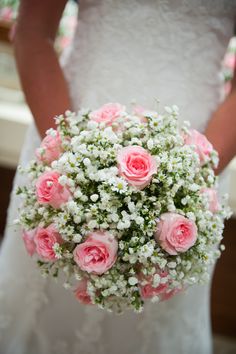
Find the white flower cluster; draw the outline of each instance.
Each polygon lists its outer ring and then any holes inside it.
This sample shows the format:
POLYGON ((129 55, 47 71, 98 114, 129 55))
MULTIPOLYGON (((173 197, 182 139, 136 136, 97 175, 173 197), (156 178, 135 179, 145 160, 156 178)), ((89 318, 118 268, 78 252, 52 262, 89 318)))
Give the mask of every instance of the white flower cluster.
MULTIPOLYGON (((62 239, 56 240, 52 247, 54 258, 50 260, 37 253, 38 245, 35 256, 44 274, 56 276, 62 271, 66 277, 65 286, 74 289, 81 279, 86 279, 87 285, 86 292, 92 303, 108 310, 130 308, 141 312, 145 298, 151 298, 155 301, 164 300, 179 291, 191 285, 204 282, 208 279, 209 267, 220 256, 219 244, 222 238, 223 225, 224 219, 230 214, 225 202, 219 204, 217 210, 213 212, 210 208, 208 199, 201 190, 216 188, 216 179, 213 170, 217 162, 217 155, 214 150, 210 153, 208 162, 200 164, 199 156, 194 146, 184 143, 184 135, 189 133, 188 123, 180 129, 178 125, 178 110, 175 106, 166 108, 164 113, 148 112, 141 117, 137 114, 123 113, 116 121, 109 124, 90 119, 90 110, 82 110, 77 113, 66 112, 65 116, 56 117, 57 131, 50 131, 50 138, 55 138, 55 133, 59 134, 62 146, 60 155, 48 164, 41 160, 32 161, 28 167, 29 184, 18 188, 18 193, 23 196, 23 205, 19 213, 19 221, 26 231, 44 229, 53 224, 62 239), (117 240, 118 247, 115 261, 110 268, 102 273, 88 272, 76 262, 75 249, 86 241, 87 237, 97 231, 107 232, 117 240), (194 245, 184 252, 169 253, 155 237, 158 222, 165 213, 173 213, 184 217, 195 224, 197 229, 197 237, 194 245), (150 182, 143 188, 136 188, 120 171, 117 160, 117 151, 128 146, 138 146, 146 150, 155 161, 157 169, 150 182), (37 189, 37 182, 42 174, 54 171, 59 174, 58 184, 69 191, 70 197, 59 206, 55 206, 40 199, 37 189)), ((101 256, 106 261, 105 249, 101 256)), ((47 182, 48 189, 53 182, 47 182)))

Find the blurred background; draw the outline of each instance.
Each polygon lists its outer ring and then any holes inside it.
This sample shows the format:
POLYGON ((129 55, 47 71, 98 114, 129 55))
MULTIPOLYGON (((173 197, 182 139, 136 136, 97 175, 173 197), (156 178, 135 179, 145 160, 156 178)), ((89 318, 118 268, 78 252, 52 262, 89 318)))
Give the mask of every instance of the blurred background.
MULTIPOLYGON (((12 0, 2 0, 0 4, 0 186, 1 184, 0 195, 1 204, 0 211, 0 243, 3 238, 7 210, 12 184, 25 134, 28 126, 32 120, 31 114, 24 100, 24 96, 21 90, 19 81, 15 65, 11 41, 14 35, 14 28, 17 16, 18 1, 12 0)), ((226 222, 224 238, 224 242, 226 249, 217 264, 213 282, 211 302, 212 312, 212 319, 214 335, 215 354, 236 354, 236 308, 235 304, 236 282, 235 271, 236 273, 236 159, 231 162, 229 167, 230 173, 230 181, 229 202, 233 212, 232 218, 226 222)), ((61 21, 55 46, 59 56, 65 50, 70 46, 76 24, 78 8, 75 2, 71 0, 67 5, 63 17, 61 21)), ((231 81, 236 60, 236 37, 232 37, 222 65, 222 71, 220 75, 222 82, 222 98, 230 92, 231 81)))

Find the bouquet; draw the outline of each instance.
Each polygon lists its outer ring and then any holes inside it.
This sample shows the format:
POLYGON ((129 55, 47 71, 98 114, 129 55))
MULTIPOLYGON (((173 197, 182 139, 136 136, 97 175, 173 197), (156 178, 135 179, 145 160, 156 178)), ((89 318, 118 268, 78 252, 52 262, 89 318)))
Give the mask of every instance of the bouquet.
POLYGON ((216 187, 217 181, 213 169, 217 166, 218 160, 217 154, 206 137, 195 130, 190 129, 187 121, 179 128, 177 106, 166 107, 161 114, 136 106, 132 113, 128 113, 125 107, 117 103, 109 103, 96 110, 81 110, 77 113, 68 112, 55 118, 57 128, 48 130, 40 146, 36 151, 36 157, 25 170, 30 180, 26 186, 19 186, 17 192, 23 196, 23 204, 19 212, 19 222, 23 229, 22 235, 28 253, 35 258, 43 274, 61 279, 65 287, 71 289, 82 304, 95 304, 109 311, 122 311, 128 308, 140 312, 147 298, 154 302, 164 301, 193 285, 206 282, 209 277, 209 268, 220 255, 223 246, 219 246, 222 236, 224 218, 230 215, 225 199, 219 200, 216 187))

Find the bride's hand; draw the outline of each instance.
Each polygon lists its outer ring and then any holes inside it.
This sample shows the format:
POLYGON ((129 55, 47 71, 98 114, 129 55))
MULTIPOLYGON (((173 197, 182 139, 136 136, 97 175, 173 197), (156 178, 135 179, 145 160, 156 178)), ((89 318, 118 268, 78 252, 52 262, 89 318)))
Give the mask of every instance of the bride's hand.
POLYGON ((232 83, 232 87, 231 91, 229 95, 225 100, 219 107, 213 115, 209 122, 205 133, 207 137, 219 154, 220 161, 216 173, 220 173, 227 165, 236 154, 236 70, 234 76, 232 83))
POLYGON ((57 31, 58 25, 67 0, 52 0, 48 1, 28 0, 21 0, 21 3, 15 33, 13 40, 17 65, 25 97, 34 117, 41 136, 44 136, 46 130, 54 125, 53 117, 58 114, 64 113, 66 110, 71 109, 71 104, 68 90, 65 79, 57 58, 53 45, 57 31))

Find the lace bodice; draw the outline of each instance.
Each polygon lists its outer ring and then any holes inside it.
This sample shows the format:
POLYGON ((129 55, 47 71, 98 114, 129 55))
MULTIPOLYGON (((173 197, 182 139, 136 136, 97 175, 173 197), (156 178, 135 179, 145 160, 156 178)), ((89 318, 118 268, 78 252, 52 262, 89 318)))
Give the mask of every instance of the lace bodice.
MULTIPOLYGON (((220 98, 220 84, 219 74, 224 53, 233 30, 236 0, 81 0, 78 25, 72 46, 62 60, 75 108, 86 107, 94 108, 106 102, 115 101, 129 105, 133 99, 150 109, 157 108, 157 99, 161 100, 161 105, 178 104, 181 110, 181 119, 189 119, 195 127, 203 129, 212 112, 216 108, 220 98)), ((133 353, 142 354, 211 354, 211 346, 209 316, 209 286, 201 286, 190 289, 186 295, 179 295, 167 302, 159 304, 148 303, 142 315, 127 313, 123 316, 114 316, 90 307, 80 306, 62 286, 40 276, 24 249, 19 230, 12 226, 12 221, 17 217, 18 199, 12 195, 8 216, 8 225, 0 257, 0 354, 52 354, 56 353, 89 354, 129 354, 133 353)), ((31 125, 22 153, 21 164, 25 165, 33 156, 39 140, 35 127, 31 125)), ((15 184, 19 185, 21 177, 17 174, 15 184)))
POLYGON ((177 104, 181 109, 183 119, 192 120, 197 127, 203 129, 204 124, 218 103, 220 95, 220 81, 219 74, 221 67, 221 62, 229 39, 233 32, 233 18, 236 12, 236 2, 232 0, 147 0, 106 0, 102 1, 90 0, 80 1, 79 23, 74 39, 74 45, 66 70, 75 108, 82 106, 99 106, 105 102, 116 101, 128 104, 134 99, 139 103, 150 108, 157 108, 156 99, 160 100, 162 105, 177 104))

